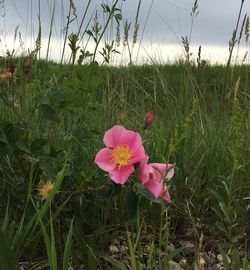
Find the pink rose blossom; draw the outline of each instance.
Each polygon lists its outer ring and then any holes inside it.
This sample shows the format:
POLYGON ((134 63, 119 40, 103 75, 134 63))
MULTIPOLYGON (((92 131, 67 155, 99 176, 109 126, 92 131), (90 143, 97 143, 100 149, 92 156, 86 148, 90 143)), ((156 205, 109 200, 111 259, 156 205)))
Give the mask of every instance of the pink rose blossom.
POLYGON ((129 176, 133 173, 134 169, 134 164, 139 162, 146 157, 140 134, 134 131, 127 130, 122 125, 116 125, 105 132, 104 138, 104 142, 107 147, 100 150, 97 154, 95 158, 95 163, 103 170, 108 172, 111 179, 115 182, 119 184, 124 184, 128 180, 129 176))
POLYGON ((169 202, 171 201, 171 198, 169 192, 167 188, 166 181, 170 180, 173 177, 174 173, 174 169, 172 164, 154 163, 147 164, 148 158, 147 156, 140 164, 139 169, 139 173, 140 181, 145 187, 147 189, 152 193, 155 198, 161 197, 165 200, 169 202))

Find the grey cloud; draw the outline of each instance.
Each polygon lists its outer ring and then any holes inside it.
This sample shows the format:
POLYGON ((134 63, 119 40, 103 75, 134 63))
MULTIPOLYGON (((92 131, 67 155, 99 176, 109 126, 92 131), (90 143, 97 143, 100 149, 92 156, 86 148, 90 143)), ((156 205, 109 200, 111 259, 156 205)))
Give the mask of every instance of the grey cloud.
MULTIPOLYGON (((176 43, 180 42, 181 36, 189 35, 191 24, 190 12, 194 1, 189 0, 142 0, 141 9, 139 16, 140 26, 140 35, 145 26, 145 31, 143 37, 146 41, 162 43, 176 43), (152 9, 150 11, 150 6, 153 1, 152 9), (148 20, 146 25, 146 19, 149 14, 148 20)), ((233 30, 235 26, 241 0, 198 0, 198 6, 199 14, 195 18, 192 33, 192 42, 198 44, 209 44, 227 46, 233 30)), ((2 27, 0 33, 5 31, 9 34, 14 34, 14 30, 17 25, 20 25, 20 29, 27 34, 37 31, 38 23, 38 1, 32 1, 32 5, 30 0, 11 0, 5 2, 5 9, 6 13, 5 20, 6 29, 4 29, 4 17, 0 18, 2 27)), ((63 26, 65 25, 69 6, 69 0, 62 1, 56 0, 56 7, 55 20, 53 34, 57 36, 62 35, 63 26)), ((48 4, 54 1, 41 0, 41 18, 43 34, 48 36, 50 18, 52 9, 48 4)), ((131 21, 133 25, 136 13, 138 1, 134 0, 127 0, 122 3, 122 8, 123 18, 131 21)), ((78 26, 85 9, 88 1, 80 0, 75 0, 77 15, 77 20, 73 21, 70 26, 70 31, 77 31, 78 26)), ((101 10, 100 8, 101 0, 93 0, 91 3, 88 16, 85 25, 95 9, 101 10)), ((250 10, 250 1, 245 1, 242 13, 243 15, 250 10)))

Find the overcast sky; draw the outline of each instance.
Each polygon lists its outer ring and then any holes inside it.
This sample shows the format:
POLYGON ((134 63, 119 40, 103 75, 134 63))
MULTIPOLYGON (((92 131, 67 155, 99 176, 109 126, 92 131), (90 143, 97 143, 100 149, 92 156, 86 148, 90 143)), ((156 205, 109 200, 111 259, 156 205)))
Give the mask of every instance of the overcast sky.
MULTIPOLYGON (((156 50, 160 59, 163 52, 167 49, 169 54, 168 58, 177 57, 181 53, 180 49, 181 45, 181 37, 187 35, 189 38, 191 26, 191 18, 190 14, 195 0, 141 0, 141 7, 139 15, 139 20, 140 26, 139 31, 138 42, 142 37, 142 44, 140 48, 140 54, 146 56, 151 53, 154 58, 156 50)), ((213 58, 212 61, 223 54, 224 59, 228 52, 228 43, 231 37, 236 24, 237 18, 242 0, 198 0, 198 9, 199 13, 194 19, 191 38, 191 48, 196 51, 198 44, 205 48, 207 57, 213 58)), ((33 47, 38 30, 38 16, 39 10, 38 6, 39 0, 6 0, 1 2, 0 10, 1 14, 0 25, 0 37, 1 41, 0 45, 3 50, 10 46, 9 42, 13 39, 16 27, 21 34, 23 41, 33 47)), ((53 41, 58 43, 63 41, 63 29, 66 23, 69 6, 69 0, 41 0, 41 11, 42 37, 45 38, 49 35, 49 24, 51 20, 53 5, 55 2, 55 20, 53 26, 53 41)), ((137 7, 139 0, 126 0, 122 2, 123 24, 126 19, 131 23, 131 32, 133 29, 137 7)), ((86 7, 88 0, 74 0, 76 8, 77 18, 70 25, 69 33, 76 32, 86 7)), ((85 21, 85 26, 96 9, 100 17, 100 23, 103 19, 100 4, 107 1, 96 0, 92 0, 89 8, 87 17, 85 21)), ((242 12, 242 20, 246 13, 250 14, 250 0, 245 0, 242 12)), ((242 42, 241 48, 246 52, 246 43, 242 42)), ((112 4, 112 0, 108 2, 112 4)))

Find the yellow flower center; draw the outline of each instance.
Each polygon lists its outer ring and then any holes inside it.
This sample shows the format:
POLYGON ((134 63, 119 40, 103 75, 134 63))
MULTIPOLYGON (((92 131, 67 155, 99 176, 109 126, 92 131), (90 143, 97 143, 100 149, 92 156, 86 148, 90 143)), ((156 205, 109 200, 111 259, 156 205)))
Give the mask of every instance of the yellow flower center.
POLYGON ((112 161, 118 165, 118 166, 122 166, 127 165, 129 161, 133 155, 133 153, 131 149, 126 145, 117 145, 112 151, 112 161))
POLYGON ((47 182, 40 182, 38 186, 39 194, 43 197, 41 198, 46 199, 49 195, 49 194, 52 190, 53 189, 53 185, 51 181, 49 180, 45 181, 47 182))

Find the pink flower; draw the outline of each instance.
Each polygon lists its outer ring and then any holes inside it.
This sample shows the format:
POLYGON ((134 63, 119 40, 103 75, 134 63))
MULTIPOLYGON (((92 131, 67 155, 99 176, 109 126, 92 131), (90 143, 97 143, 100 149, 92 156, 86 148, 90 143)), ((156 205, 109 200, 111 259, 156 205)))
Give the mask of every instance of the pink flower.
POLYGON ((137 132, 126 130, 122 125, 116 125, 105 132, 104 138, 104 142, 107 147, 100 150, 97 154, 95 158, 95 163, 103 170, 108 172, 111 179, 115 182, 119 184, 124 184, 128 180, 129 176, 133 173, 134 169, 134 164, 142 160, 146 157, 143 145, 142 144, 141 136, 137 132))
POLYGON ((155 198, 161 197, 165 200, 169 202, 171 201, 171 198, 169 192, 167 188, 166 182, 172 178, 174 174, 174 169, 172 164, 154 163, 147 164, 148 158, 147 156, 140 164, 139 169, 139 173, 140 181, 145 187, 147 189, 152 193, 155 198))

